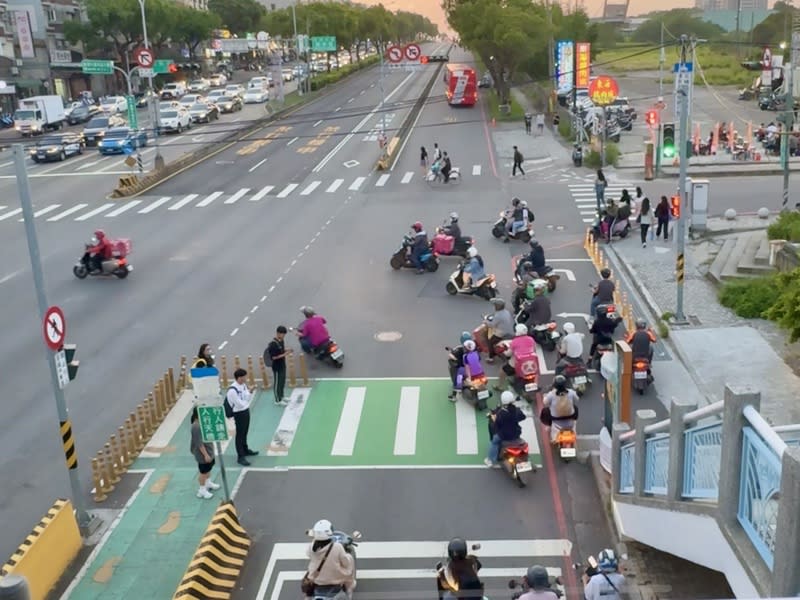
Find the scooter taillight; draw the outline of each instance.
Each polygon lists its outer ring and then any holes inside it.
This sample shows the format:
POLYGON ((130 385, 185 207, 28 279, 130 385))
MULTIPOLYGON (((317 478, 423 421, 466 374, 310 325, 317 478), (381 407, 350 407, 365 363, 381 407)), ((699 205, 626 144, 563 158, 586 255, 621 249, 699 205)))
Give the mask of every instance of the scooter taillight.
POLYGON ((570 445, 574 446, 576 442, 576 433, 572 430, 563 430, 558 433, 556 440, 557 443, 563 445, 570 445))
POLYGON ((488 380, 486 376, 482 375, 471 379, 473 387, 477 387, 482 386, 487 384, 488 380))
POLYGON ((337 351, 338 350, 338 346, 335 344, 331 344, 329 348, 329 352, 332 353, 337 351))
POLYGON ((505 451, 507 454, 513 457, 519 457, 528 454, 528 445, 526 444, 523 446, 506 448, 505 451))
POLYGON ((634 369, 637 370, 646 370, 648 366, 647 362, 643 362, 639 361, 639 362, 634 363, 634 369))

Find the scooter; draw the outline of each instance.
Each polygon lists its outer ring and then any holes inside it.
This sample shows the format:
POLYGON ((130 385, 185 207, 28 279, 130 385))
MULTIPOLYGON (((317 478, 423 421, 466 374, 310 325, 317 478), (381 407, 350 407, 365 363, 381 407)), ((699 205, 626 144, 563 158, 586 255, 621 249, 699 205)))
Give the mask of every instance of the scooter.
MULTIPOLYGON (((567 378, 569 387, 573 389, 580 396, 584 396, 587 386, 592 382, 588 375, 588 370, 585 363, 581 358, 580 362, 568 361, 564 358, 560 358, 559 363, 563 363, 563 370, 560 371, 560 374, 567 378)), ((559 367, 557 364, 556 373, 559 374, 559 367)))
MULTIPOLYGON (((499 458, 501 466, 506 473, 522 488, 526 486, 526 474, 534 470, 533 466, 529 461, 529 447, 527 442, 521 438, 510 442, 502 444, 499 458)), ((492 417, 497 409, 487 414, 489 429, 489 435, 493 437, 493 422, 492 417)))
POLYGON ((94 244, 85 244, 87 250, 79 261, 73 266, 73 274, 79 279, 84 279, 88 276, 97 277, 116 277, 119 279, 125 279, 133 269, 133 266, 128 263, 127 256, 131 251, 131 240, 123 239, 111 241, 114 247, 111 259, 101 261, 101 270, 97 271, 91 269, 91 261, 88 249, 94 244))
POLYGON ((503 355, 510 360, 514 359, 515 374, 510 377, 510 383, 517 395, 527 401, 530 405, 535 405, 541 392, 539 382, 540 372, 538 356, 535 353, 513 357, 510 346, 510 342, 503 342, 504 350, 503 355))
MULTIPOLYGON (((475 341, 477 349, 484 354, 489 354, 489 327, 485 322, 481 322, 472 332, 473 340, 475 341)), ((501 354, 505 352, 507 348, 506 344, 510 340, 504 340, 495 344, 494 353, 497 354, 501 354)), ((491 315, 484 315, 483 320, 490 319, 491 315)))
MULTIPOLYGON (((356 559, 356 553, 355 549, 358 545, 357 540, 362 539, 362 533, 358 531, 348 534, 342 531, 334 530, 331 538, 332 542, 339 542, 344 548, 345 552, 352 557, 354 567, 353 570, 354 580, 356 575, 356 569, 355 565, 356 559)), ((343 586, 339 585, 333 585, 329 586, 315 586, 312 598, 315 600, 335 600, 343 591, 343 586)), ((309 537, 313 537, 313 530, 307 530, 305 534, 309 537)))
POLYGON ((652 377, 650 373, 650 361, 645 358, 637 358, 633 360, 632 371, 632 376, 633 388, 642 396, 652 381, 652 377))
POLYGON ((553 432, 557 429, 553 443, 553 446, 557 448, 561 459, 566 463, 577 456, 577 452, 576 448, 577 438, 574 427, 559 428, 555 419, 552 426, 553 432))
MULTIPOLYGON (((492 235, 497 239, 504 238, 507 234, 507 228, 508 220, 511 216, 508 210, 500 211, 499 218, 494 224, 492 228, 492 235)), ((525 228, 515 233, 508 233, 509 239, 529 243, 534 234, 533 223, 529 222, 525 228)))
POLYGON ((575 167, 581 167, 583 163, 583 150, 581 146, 576 145, 573 151, 572 156, 572 160, 575 167))
MULTIPOLYGON (((554 272, 552 266, 546 265, 538 271, 533 271, 533 274, 547 283, 547 292, 553 292, 556 290, 558 280, 560 280, 560 275, 554 272)), ((519 285, 524 284, 523 276, 522 276, 525 263, 530 264, 530 261, 522 260, 524 255, 515 258, 516 266, 515 264, 514 277, 515 282, 519 285)))
POLYGON ((436 256, 455 256, 466 257, 468 249, 473 245, 473 239, 468 236, 463 236, 457 239, 455 237, 445 234, 442 227, 437 227, 435 235, 431 243, 432 250, 436 256))
POLYGON ((343 367, 344 357, 344 353, 332 337, 321 346, 314 348, 308 353, 314 355, 316 359, 322 362, 327 362, 335 368, 339 369, 343 367))
MULTIPOLYGON (((487 375, 483 375, 467 379, 463 379, 459 382, 457 377, 457 386, 461 382, 461 396, 463 400, 478 410, 482 411, 486 410, 488 406, 487 402, 493 393, 489 390, 487 375)), ((461 373, 458 377, 464 377, 461 373)))
MULTIPOLYGON (((417 270, 417 268, 410 258, 410 248, 413 244, 413 238, 409 235, 405 235, 400 247, 392 256, 390 260, 390 265, 392 269, 399 270, 404 268, 417 270)), ((431 272, 437 272, 439 265, 439 260, 435 253, 431 250, 427 250, 421 257, 421 262, 426 271, 431 272)))
POLYGON ((558 330, 557 323, 553 322, 530 326, 530 334, 538 344, 539 344, 546 350, 551 352, 555 350, 561 338, 561 334, 558 330))
MULTIPOLYGON (((532 590, 527 580, 527 576, 523 576, 521 580, 517 581, 513 579, 508 582, 509 589, 512 590, 512 595, 511 600, 517 600, 526 593, 532 590)), ((558 598, 564 597, 564 591, 562 579, 559 577, 550 575, 549 578, 549 590, 555 593, 558 598)))
MULTIPOLYGON (((443 600, 446 592, 456 592, 459 590, 453 590, 447 581, 445 573, 445 565, 442 561, 436 563, 435 568, 436 573, 437 595, 438 600, 443 600)), ((481 548, 481 544, 475 543, 469 547, 473 552, 478 550, 481 548)), ((478 573, 481 567, 480 562, 476 558, 478 573)), ((481 600, 490 600, 484 596, 481 600)), ((475 600, 480 600, 476 595, 475 600)))
POLYGON ((487 300, 491 300, 497 296, 497 286, 495 276, 490 274, 482 279, 474 286, 465 286, 464 281, 463 272, 465 264, 462 260, 450 276, 445 288, 448 294, 453 295, 473 295, 481 297, 487 300))

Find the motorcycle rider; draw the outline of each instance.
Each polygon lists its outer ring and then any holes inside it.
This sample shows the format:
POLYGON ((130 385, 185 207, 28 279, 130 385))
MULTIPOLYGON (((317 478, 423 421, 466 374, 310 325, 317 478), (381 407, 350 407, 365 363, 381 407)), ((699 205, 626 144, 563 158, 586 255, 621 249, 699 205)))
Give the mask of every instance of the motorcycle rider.
POLYGON ((532 238, 529 243, 531 251, 528 255, 521 259, 521 262, 525 261, 530 263, 532 270, 540 276, 544 276, 550 270, 546 265, 546 260, 544 250, 539 241, 534 238, 532 238))
POLYGON ((592 574, 587 573, 582 576, 584 587, 584 600, 620 600, 626 592, 626 580, 624 575, 619 572, 618 560, 613 550, 605 549, 598 555, 598 569, 592 574))
POLYGON ((111 242, 106 236, 103 230, 98 229, 94 231, 93 236, 87 249, 89 256, 89 264, 90 272, 98 272, 102 270, 102 261, 113 258, 113 246, 111 242))
POLYGON ((410 259, 412 263, 417 269, 417 273, 424 273, 425 270, 421 258, 429 248, 429 243, 427 234, 424 230, 421 222, 418 221, 412 224, 411 228, 413 235, 413 242, 410 249, 410 259))
POLYGON ((652 363, 653 353, 653 345, 656 341, 656 336, 647 326, 645 319, 637 319, 636 324, 636 329, 627 336, 626 341, 631 346, 632 356, 633 360, 640 359, 647 359, 649 363, 652 363))
POLYGON ((448 355, 448 367, 451 380, 453 384, 453 388, 451 392, 448 396, 451 402, 456 402, 459 391, 457 384, 457 378, 459 370, 464 363, 464 359, 466 352, 464 345, 466 341, 473 341, 470 333, 465 331, 461 334, 460 343, 459 345, 451 349, 448 355))
POLYGON ((300 344, 304 352, 310 353, 326 345, 330 340, 330 335, 326 326, 326 319, 320 315, 317 315, 311 307, 305 306, 300 309, 306 319, 301 323, 296 332, 299 337, 300 344))
POLYGON ((530 283, 539 278, 537 273, 534 270, 530 262, 522 258, 517 270, 517 285, 512 295, 512 304, 515 314, 519 312, 523 302, 528 298, 528 287, 530 283))
POLYGON ((589 354, 590 357, 594 357, 597 346, 603 344, 613 344, 613 335, 616 328, 621 320, 616 313, 609 314, 600 310, 605 304, 598 306, 598 315, 592 324, 590 331, 593 335, 593 339, 589 354))
POLYGON ((521 323, 515 326, 514 337, 508 345, 508 349, 504 354, 509 357, 508 362, 502 366, 498 379, 498 383, 495 386, 495 390, 500 391, 505 390, 507 377, 512 377, 516 375, 516 356, 529 355, 535 353, 536 343, 532 337, 528 335, 528 327, 521 323))
POLYGON ((550 586, 550 578, 546 568, 540 565, 533 565, 527 571, 525 580, 529 589, 526 593, 522 594, 517 600, 558 600, 559 596, 550 586))
POLYGON ((593 320, 596 316, 597 307, 602 304, 612 304, 614 301, 615 283, 611 279, 611 272, 609 268, 604 268, 600 271, 601 279, 593 288, 593 297, 590 304, 590 315, 593 320))
POLYGON ((558 375, 554 378, 553 389, 544 396, 543 403, 544 407, 541 412, 540 419, 545 426, 550 429, 554 421, 564 429, 574 428, 575 422, 578 418, 578 409, 579 395, 573 390, 568 388, 566 378, 562 375, 558 375))
POLYGON ((518 201, 514 206, 513 212, 511 218, 507 220, 506 229, 506 235, 504 239, 505 244, 510 242, 510 235, 516 235, 516 233, 527 228, 529 223, 534 222, 534 215, 528 208, 527 201, 521 201, 517 198, 513 199, 518 201))
POLYGON ((527 418, 520 408, 513 404, 516 395, 510 391, 506 391, 501 394, 501 406, 490 414, 492 436, 487 456, 483 462, 489 467, 499 467, 499 457, 502 444, 517 441, 521 436, 521 428, 519 424, 527 418))
POLYGON ((349 599, 356 587, 355 572, 355 564, 352 556, 348 554, 342 544, 332 540, 333 531, 331 521, 323 519, 315 523, 310 533, 314 540, 307 549, 307 554, 309 561, 307 569, 308 575, 316 586, 341 586, 349 599))
POLYGON ((479 578, 478 573, 482 565, 476 556, 468 554, 467 542, 461 538, 454 538, 447 544, 448 560, 447 566, 437 565, 437 576, 439 589, 443 591, 441 598, 449 600, 476 599, 483 598, 484 587, 479 578))
POLYGON ((527 307, 528 315, 528 325, 535 327, 541 325, 549 323, 552 319, 551 306, 549 298, 545 296, 546 282, 540 279, 533 282, 534 293, 534 297, 527 307))
POLYGON ((570 322, 566 322, 563 327, 565 334, 561 341, 558 353, 559 359, 555 368, 555 374, 557 375, 562 373, 568 364, 583 364, 583 346, 584 334, 575 331, 575 325, 570 322))
POLYGON ((489 328, 490 334, 488 340, 489 348, 487 362, 492 363, 496 354, 495 347, 497 344, 514 336, 514 317, 505 306, 505 301, 500 298, 495 298, 491 301, 495 308, 495 312, 484 320, 484 324, 489 328))
POLYGON ((486 277, 483 260, 479 255, 477 249, 473 246, 468 249, 467 254, 468 259, 463 269, 463 281, 465 288, 471 288, 476 283, 480 281, 486 277))
POLYGON ((441 172, 444 178, 444 183, 448 183, 450 178, 450 174, 452 170, 451 160, 446 151, 442 153, 442 163, 441 172))
POLYGON ((450 223, 442 228, 442 232, 446 235, 453 237, 456 244, 462 236, 459 224, 458 223, 459 219, 459 215, 455 212, 450 212, 450 223))

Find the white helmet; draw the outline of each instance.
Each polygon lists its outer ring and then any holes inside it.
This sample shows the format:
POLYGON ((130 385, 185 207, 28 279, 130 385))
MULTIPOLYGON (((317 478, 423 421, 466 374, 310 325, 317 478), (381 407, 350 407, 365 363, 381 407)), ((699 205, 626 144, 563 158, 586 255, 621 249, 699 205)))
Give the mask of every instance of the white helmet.
POLYGON ((450 214, 450 218, 452 222, 457 222, 459 218, 459 216, 457 212, 451 212, 450 214))
POLYGON ((564 331, 568 334, 571 334, 575 332, 575 326, 574 324, 570 322, 566 322, 563 327, 564 331))
POLYGON ((509 391, 504 391, 501 395, 501 404, 504 406, 510 405, 514 402, 515 396, 513 392, 509 391))
POLYGON ((522 201, 521 203, 521 207, 523 208, 527 208, 528 206, 528 205, 527 201, 522 201))
POLYGON ((330 521, 325 519, 323 519, 316 522, 310 532, 311 537, 316 541, 325 541, 330 539, 333 533, 332 529, 332 525, 330 521))
POLYGON ((468 249, 467 254, 469 258, 473 258, 477 256, 478 252, 476 248, 473 246, 468 249))
POLYGON ((547 286, 547 282, 544 280, 540 279, 537 279, 533 280, 532 285, 535 291, 539 291, 544 290, 547 286))
POLYGON ((464 348, 467 352, 471 352, 475 351, 476 347, 476 343, 472 340, 468 340, 464 342, 464 348))
POLYGON ((528 329, 526 325, 522 323, 520 323, 515 326, 515 336, 521 336, 528 335, 528 329))

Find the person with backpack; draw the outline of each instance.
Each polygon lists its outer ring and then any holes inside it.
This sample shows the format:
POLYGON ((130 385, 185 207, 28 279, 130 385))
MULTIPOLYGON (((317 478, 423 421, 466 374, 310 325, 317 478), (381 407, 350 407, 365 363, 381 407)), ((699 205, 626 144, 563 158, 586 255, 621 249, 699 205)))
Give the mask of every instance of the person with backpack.
POLYGON ((619 564, 615 552, 611 549, 604 549, 598 556, 597 567, 589 569, 582 577, 584 588, 584 600, 620 600, 626 595, 627 589, 625 576, 619 572, 619 564))
POLYGON ((226 392, 225 402, 227 406, 225 408, 226 416, 232 416, 236 427, 235 442, 239 466, 251 466, 247 457, 257 455, 258 452, 250 449, 247 442, 250 423, 250 407, 252 399, 252 390, 247 387, 246 382, 247 370, 240 368, 234 371, 234 381, 226 392))
POLYGON ((578 416, 578 408, 579 396, 575 391, 567 387, 567 379, 562 375, 558 375, 554 378, 553 389, 543 397, 543 408, 540 414, 540 421, 549 429, 555 424, 555 429, 574 429, 578 416))
POLYGON ((210 343, 203 343, 199 348, 197 355, 190 368, 209 368, 214 366, 215 362, 210 343))
POLYGON ((273 380, 274 401, 276 406, 284 406, 289 403, 284 397, 285 384, 286 378, 286 357, 291 356, 293 352, 291 349, 286 350, 284 341, 287 333, 287 328, 281 324, 276 330, 276 335, 267 347, 264 353, 264 359, 265 365, 272 368, 273 376, 273 380))

